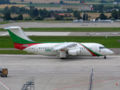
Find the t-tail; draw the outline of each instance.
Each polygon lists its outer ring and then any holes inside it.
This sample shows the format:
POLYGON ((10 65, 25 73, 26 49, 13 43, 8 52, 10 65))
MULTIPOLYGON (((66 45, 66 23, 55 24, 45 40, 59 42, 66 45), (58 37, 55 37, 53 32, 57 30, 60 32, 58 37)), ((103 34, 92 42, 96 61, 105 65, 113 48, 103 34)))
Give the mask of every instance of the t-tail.
POLYGON ((25 49, 25 48, 34 44, 36 44, 36 42, 35 42, 25 35, 25 34, 21 28, 22 27, 16 26, 11 26, 4 29, 8 30, 10 36, 14 43, 14 47, 21 50, 25 49))

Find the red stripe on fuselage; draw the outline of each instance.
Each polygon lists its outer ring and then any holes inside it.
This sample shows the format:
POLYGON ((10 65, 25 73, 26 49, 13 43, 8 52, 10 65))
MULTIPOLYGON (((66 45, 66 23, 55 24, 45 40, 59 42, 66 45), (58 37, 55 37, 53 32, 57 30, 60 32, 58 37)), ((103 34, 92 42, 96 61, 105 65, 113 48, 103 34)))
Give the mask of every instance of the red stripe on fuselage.
POLYGON ((98 56, 86 47, 84 45, 80 44, 81 45, 85 48, 90 52, 92 56, 98 56))
POLYGON ((33 45, 36 45, 41 43, 36 43, 28 44, 24 44, 14 43, 14 48, 22 50, 33 45))
POLYGON ((92 55, 92 56, 96 56, 96 54, 95 54, 87 48, 85 47, 92 55))

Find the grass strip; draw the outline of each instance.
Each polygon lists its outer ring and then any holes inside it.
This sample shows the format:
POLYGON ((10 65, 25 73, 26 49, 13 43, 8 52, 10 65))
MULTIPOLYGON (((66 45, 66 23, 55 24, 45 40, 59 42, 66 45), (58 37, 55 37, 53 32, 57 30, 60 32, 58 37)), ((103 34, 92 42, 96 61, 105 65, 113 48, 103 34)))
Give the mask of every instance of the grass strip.
POLYGON ((2 28, 0 28, 0 31, 6 31, 2 28))
POLYGON ((67 28, 24 28, 25 31, 55 31, 58 32, 56 31, 61 32, 59 31, 64 32, 120 32, 120 28, 71 28, 65 27, 67 28))
MULTIPOLYGON (((24 31, 34 31, 45 32, 49 31, 50 32, 54 32, 52 31, 57 32, 120 32, 120 28, 119 27, 107 28, 108 27, 104 28, 91 28, 93 27, 89 28, 78 28, 80 27, 76 28, 71 28, 67 27, 65 28, 23 28, 24 31)), ((0 28, 0 31, 6 31, 2 28, 0 28)))
POLYGON ((29 54, 27 52, 19 50, 0 50, 0 54, 29 54))
MULTIPOLYGON (((120 36, 110 37, 105 38, 107 37, 97 37, 93 36, 95 37, 91 36, 82 36, 84 37, 78 36, 47 36, 49 37, 45 36, 31 36, 30 38, 35 41, 38 42, 91 42, 100 43, 104 45, 108 48, 120 48, 120 36)), ((13 43, 11 39, 9 38, 11 37, 6 36, 4 37, 0 37, 0 48, 13 48, 13 43)))

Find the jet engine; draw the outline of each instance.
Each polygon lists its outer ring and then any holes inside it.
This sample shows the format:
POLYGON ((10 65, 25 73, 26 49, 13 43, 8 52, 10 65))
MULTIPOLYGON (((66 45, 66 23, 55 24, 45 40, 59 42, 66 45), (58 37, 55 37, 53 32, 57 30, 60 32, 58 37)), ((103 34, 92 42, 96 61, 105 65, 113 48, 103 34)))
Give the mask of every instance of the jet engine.
POLYGON ((68 55, 70 55, 75 56, 80 54, 80 49, 70 49, 72 50, 68 50, 68 55))

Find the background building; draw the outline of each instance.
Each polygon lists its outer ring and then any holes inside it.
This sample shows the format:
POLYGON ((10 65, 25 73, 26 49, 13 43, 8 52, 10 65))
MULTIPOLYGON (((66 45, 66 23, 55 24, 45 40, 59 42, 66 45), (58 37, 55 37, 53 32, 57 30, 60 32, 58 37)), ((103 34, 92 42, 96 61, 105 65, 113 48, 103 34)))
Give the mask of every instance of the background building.
POLYGON ((10 0, 10 2, 17 2, 15 3, 19 2, 30 3, 31 2, 36 6, 41 9, 46 8, 48 10, 65 10, 70 9, 82 11, 91 11, 93 9, 92 5, 88 4, 86 4, 85 5, 84 0, 10 0))
POLYGON ((36 3, 59 3, 61 1, 59 0, 9 0, 12 2, 22 2, 20 1, 24 2, 28 2, 29 4, 29 2, 36 3))

